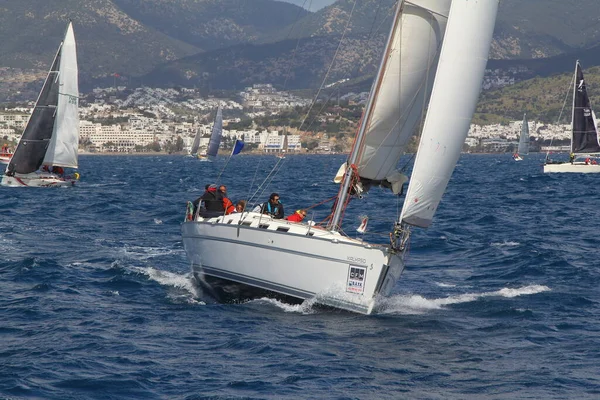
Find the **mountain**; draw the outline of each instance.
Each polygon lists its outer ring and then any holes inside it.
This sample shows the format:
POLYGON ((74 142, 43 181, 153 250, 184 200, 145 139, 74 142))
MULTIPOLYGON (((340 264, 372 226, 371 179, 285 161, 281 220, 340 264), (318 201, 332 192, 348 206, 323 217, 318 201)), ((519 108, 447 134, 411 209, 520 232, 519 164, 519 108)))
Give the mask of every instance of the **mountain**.
MULTIPOLYGON (((199 54, 180 59, 157 68, 150 73, 142 77, 144 84, 162 86, 196 86, 217 89, 241 89, 254 83, 269 82, 283 89, 319 88, 338 47, 339 38, 319 36, 298 40, 287 40, 269 44, 257 45, 241 45, 199 54)), ((384 34, 373 39, 365 38, 347 38, 339 48, 337 57, 324 84, 330 84, 351 76, 374 76, 381 46, 376 46, 373 42, 382 43, 385 39, 384 34)))
POLYGON ((3 39, 0 43, 0 66, 14 68, 47 70, 62 39, 69 18, 73 20, 74 28, 78 46, 78 58, 83 79, 110 74, 116 71, 126 71, 131 74, 139 74, 151 69, 154 65, 198 52, 197 48, 140 23, 125 13, 110 0, 96 0, 92 2, 76 0, 46 1, 37 0, 18 0, 4 3, 0 8, 0 35, 3 39))
POLYGON ((239 44, 256 42, 260 39, 266 38, 288 26, 309 13, 305 9, 284 2, 269 0, 183 0, 171 1, 149 0, 111 0, 118 6, 130 17, 171 37, 197 47, 204 50, 213 50, 239 44))
MULTIPOLYGON (((391 22, 395 0, 339 0, 313 13, 301 8, 316 0, 290 0, 286 2, 270 0, 64 0, 51 2, 46 0, 4 1, 0 8, 0 83, 43 76, 56 50, 68 18, 73 19, 78 44, 82 86, 84 90, 97 83, 111 81, 114 72, 128 78, 142 77, 143 83, 164 86, 174 84, 204 86, 208 88, 237 88, 253 83, 266 82, 289 88, 314 88, 343 79, 366 83, 372 77, 391 22), (324 80, 339 43, 339 57, 324 80)), ((529 77, 570 71, 574 52, 600 44, 600 20, 594 11, 598 0, 502 0, 491 55, 490 65, 500 68, 521 63, 530 65, 529 77), (565 57, 563 62, 545 60, 556 55, 565 57)), ((591 60, 586 66, 600 65, 591 60)))

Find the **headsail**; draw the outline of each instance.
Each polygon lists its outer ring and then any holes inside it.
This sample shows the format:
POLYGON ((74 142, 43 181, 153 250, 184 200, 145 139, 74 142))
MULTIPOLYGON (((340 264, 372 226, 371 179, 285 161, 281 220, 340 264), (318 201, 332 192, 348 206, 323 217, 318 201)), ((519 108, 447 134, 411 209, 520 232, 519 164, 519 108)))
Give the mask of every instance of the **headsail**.
POLYGON ((198 152, 201 135, 200 129, 198 129, 191 148, 191 154, 195 155, 198 152))
POLYGON ((367 124, 364 142, 359 149, 358 174, 365 180, 381 181, 393 179, 398 162, 424 111, 432 86, 441 44, 445 31, 451 0, 415 0, 401 4, 396 14, 396 18, 378 75, 370 94, 373 103, 369 113, 365 114, 363 123, 367 124))
POLYGON ((400 218, 401 222, 422 227, 429 227, 460 154, 476 106, 487 61, 498 7, 498 0, 473 1, 469 0, 452 0, 446 32, 431 98, 408 191, 400 218))
POLYGON ((53 132, 48 149, 45 156, 43 164, 64 167, 77 168, 78 162, 79 126, 78 103, 79 98, 78 83, 78 72, 76 46, 72 24, 69 23, 62 46, 59 67, 58 82, 59 86, 58 93, 58 101, 53 132))
POLYGON ((216 114, 208 146, 207 153, 207 157, 216 157, 220 144, 221 140, 222 128, 222 113, 221 106, 219 106, 216 114))
POLYGON ((575 81, 573 100, 572 125, 572 140, 571 149, 572 153, 600 153, 600 146, 597 129, 595 122, 582 71, 579 61, 576 62, 575 81))
POLYGON ((525 155, 528 154, 529 150, 529 130, 528 121, 526 115, 527 114, 524 114, 523 119, 520 138, 519 137, 519 141, 517 153, 521 155, 525 155))

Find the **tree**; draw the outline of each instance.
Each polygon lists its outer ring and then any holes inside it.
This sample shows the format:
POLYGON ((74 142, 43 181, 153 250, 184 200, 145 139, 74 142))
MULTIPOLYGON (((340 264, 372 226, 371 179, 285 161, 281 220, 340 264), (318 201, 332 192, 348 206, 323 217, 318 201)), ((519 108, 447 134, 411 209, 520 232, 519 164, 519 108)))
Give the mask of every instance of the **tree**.
POLYGON ((175 146, 175 150, 178 152, 183 151, 184 146, 184 142, 182 138, 179 136, 178 135, 175 146))

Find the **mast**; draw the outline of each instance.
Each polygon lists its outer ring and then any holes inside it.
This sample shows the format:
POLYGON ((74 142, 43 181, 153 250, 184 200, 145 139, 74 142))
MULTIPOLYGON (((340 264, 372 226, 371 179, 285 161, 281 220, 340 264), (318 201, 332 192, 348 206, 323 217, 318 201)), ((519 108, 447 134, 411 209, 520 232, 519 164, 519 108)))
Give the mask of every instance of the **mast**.
POLYGON ((575 112, 576 96, 578 83, 577 80, 577 76, 578 68, 580 68, 579 61, 580 60, 576 60, 576 62, 573 83, 573 88, 572 111, 572 120, 571 126, 572 124, 571 145, 571 153, 575 153, 574 145, 575 123, 575 112))
POLYGON ((328 225, 328 229, 333 230, 337 229, 349 194, 348 192, 350 187, 353 170, 352 166, 356 164, 360 153, 365 136, 366 130, 369 125, 373 107, 379 91, 385 70, 395 33, 399 26, 400 17, 404 6, 404 1, 401 0, 396 7, 393 26, 389 34, 385 48, 384 54, 380 63, 376 79, 373 84, 371 92, 365 110, 360 127, 347 162, 347 167, 334 209, 332 219, 328 225))

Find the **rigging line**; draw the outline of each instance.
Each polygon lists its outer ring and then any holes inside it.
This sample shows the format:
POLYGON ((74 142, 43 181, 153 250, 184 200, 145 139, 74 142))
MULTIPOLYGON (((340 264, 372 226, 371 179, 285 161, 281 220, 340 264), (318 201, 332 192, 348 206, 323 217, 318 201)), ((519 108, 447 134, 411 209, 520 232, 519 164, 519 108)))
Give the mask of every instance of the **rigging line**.
MULTIPOLYGON (((272 169, 267 176, 259 186, 252 196, 249 198, 248 203, 249 203, 256 198, 259 193, 259 192, 263 186, 274 172, 275 171, 282 160, 283 159, 278 159, 278 160, 275 165, 272 169)), ((262 196, 262 192, 264 192, 264 188, 260 193, 262 196)), ((254 205, 254 203, 251 204, 254 205)))
MULTIPOLYGON (((371 44, 375 37, 375 35, 384 24, 390 16, 390 11, 394 12, 394 6, 390 9, 385 17, 382 22, 378 25, 375 33, 373 33, 373 28, 377 21, 377 17, 381 8, 381 3, 379 2, 375 17, 371 26, 371 29, 368 35, 367 46, 371 44)), ((306 129, 308 131, 312 125, 327 105, 332 96, 335 94, 335 86, 330 95, 321 108, 315 115, 315 116, 308 125, 306 129)), ((357 63, 354 74, 351 74, 351 76, 357 74, 360 67, 357 63)))
POLYGON ((281 169, 283 165, 285 159, 279 159, 280 162, 278 162, 279 166, 278 168, 273 171, 275 172, 271 175, 270 179, 268 179, 265 185, 260 194, 260 196, 263 196, 264 193, 271 184, 273 180, 277 174, 281 169))
MULTIPOLYGON (((569 86, 567 89, 561 110, 557 119, 557 125, 559 124, 562 117, 562 114, 566 106, 566 104, 568 96, 572 89, 575 83, 576 76, 574 73, 569 86)), ((546 159, 548 159, 550 151, 551 150, 547 150, 546 155, 546 159)), ((555 137, 551 137, 549 146, 552 146, 553 138, 555 137)))
MULTIPOLYGON (((287 86, 287 81, 288 81, 291 69, 295 61, 295 57, 297 53, 301 39, 300 33, 294 50, 292 55, 292 59, 286 72, 285 78, 283 86, 284 91, 287 86)), ((300 10, 299 10, 295 21, 287 35, 286 40, 291 36, 291 34, 300 18, 300 14, 305 8, 307 1, 310 1, 308 11, 312 6, 312 0, 304 0, 300 10)))
POLYGON ((335 52, 331 63, 324 77, 320 87, 317 92, 313 101, 307 113, 298 129, 300 131, 310 112, 316 103, 319 95, 323 88, 337 57, 340 48, 343 41, 346 36, 347 31, 353 14, 356 6, 357 0, 354 0, 353 6, 350 13, 347 21, 343 31, 342 37, 341 37, 335 52))
POLYGON ((259 158, 255 172, 249 188, 247 199, 248 197, 248 203, 250 200, 250 198, 253 186, 258 173, 259 168, 261 160, 261 158, 259 158))

